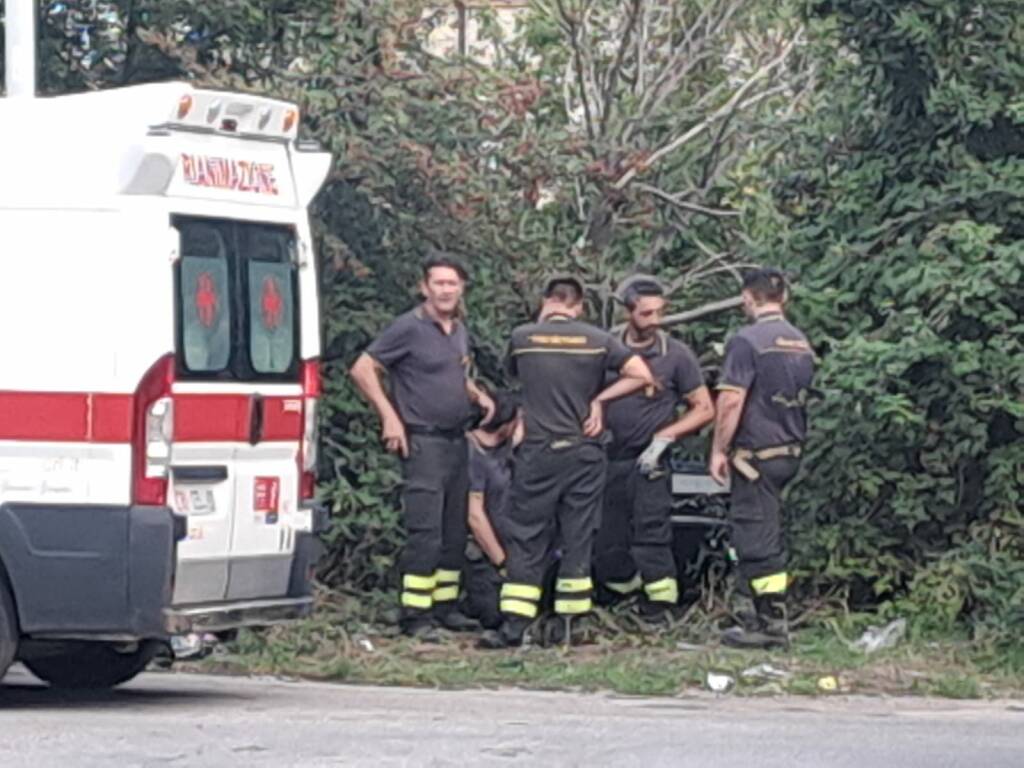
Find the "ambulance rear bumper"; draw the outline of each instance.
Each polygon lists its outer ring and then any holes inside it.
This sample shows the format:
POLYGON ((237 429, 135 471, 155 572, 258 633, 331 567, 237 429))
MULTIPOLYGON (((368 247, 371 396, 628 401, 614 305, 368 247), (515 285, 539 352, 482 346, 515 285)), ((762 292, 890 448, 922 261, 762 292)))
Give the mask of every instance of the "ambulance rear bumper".
POLYGON ((184 634, 192 632, 215 632, 244 627, 267 626, 310 616, 313 609, 313 597, 281 598, 196 605, 175 606, 165 610, 165 629, 170 634, 184 634))
POLYGON ((163 611, 170 605, 176 543, 184 534, 184 522, 167 507, 20 503, 11 502, 0 505, 0 561, 15 597, 21 634, 33 637, 65 637, 131 640, 162 637, 164 633, 163 611))

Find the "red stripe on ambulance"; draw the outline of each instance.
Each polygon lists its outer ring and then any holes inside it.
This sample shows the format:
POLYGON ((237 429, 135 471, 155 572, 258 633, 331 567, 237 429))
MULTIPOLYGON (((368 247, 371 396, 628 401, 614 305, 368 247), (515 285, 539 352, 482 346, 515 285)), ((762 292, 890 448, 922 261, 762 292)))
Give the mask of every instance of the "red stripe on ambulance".
MULTIPOLYGON (((46 442, 127 443, 132 441, 134 398, 131 394, 99 393, 0 392, 0 440, 22 440, 46 442)), ((174 394, 174 442, 245 442, 249 441, 255 398, 250 395, 228 394, 174 394)), ((303 425, 302 400, 297 397, 265 397, 262 402, 264 411, 260 441, 298 441, 302 439, 303 425)))
POLYGON ((25 392, 0 392, 0 440, 24 440, 62 442, 129 443, 132 437, 134 397, 129 394, 25 392))

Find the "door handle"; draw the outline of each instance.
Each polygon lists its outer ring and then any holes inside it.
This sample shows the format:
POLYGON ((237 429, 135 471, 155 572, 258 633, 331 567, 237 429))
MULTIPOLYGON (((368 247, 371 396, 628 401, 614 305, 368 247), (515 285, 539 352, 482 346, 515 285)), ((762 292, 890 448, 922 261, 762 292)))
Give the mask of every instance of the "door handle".
POLYGON ((250 445, 257 445, 262 439, 263 433, 264 411, 264 401, 262 395, 258 394, 254 394, 251 399, 250 408, 250 418, 249 441, 250 445))
POLYGON ((228 476, 228 468, 224 465, 194 465, 190 466, 173 466, 171 470, 175 483, 203 483, 220 482, 226 480, 228 476))

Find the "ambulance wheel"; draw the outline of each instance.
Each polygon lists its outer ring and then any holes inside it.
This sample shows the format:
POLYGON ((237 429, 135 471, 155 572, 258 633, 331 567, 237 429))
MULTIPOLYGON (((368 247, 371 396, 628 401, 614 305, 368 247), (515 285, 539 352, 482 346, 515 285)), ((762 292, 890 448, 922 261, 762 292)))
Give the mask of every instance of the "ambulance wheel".
POLYGON ((113 687, 129 681, 144 670, 159 648, 157 643, 141 642, 135 650, 126 651, 114 645, 97 642, 70 642, 61 644, 45 653, 33 654, 24 660, 25 666, 37 677, 54 688, 77 689, 101 689, 113 687))
POLYGON ((6 578, 0 570, 0 679, 2 679, 15 657, 17 651, 19 633, 14 603, 7 585, 6 578))

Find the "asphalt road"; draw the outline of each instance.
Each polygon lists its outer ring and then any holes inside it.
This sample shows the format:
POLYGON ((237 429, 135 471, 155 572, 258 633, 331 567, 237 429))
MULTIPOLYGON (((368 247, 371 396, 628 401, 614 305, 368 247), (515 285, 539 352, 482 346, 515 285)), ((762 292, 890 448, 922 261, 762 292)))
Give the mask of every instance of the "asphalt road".
POLYGON ((115 692, 65 695, 38 686, 27 672, 15 666, 0 688, 0 765, 4 768, 171 766, 377 766, 464 765, 701 766, 786 767, 861 766, 1021 768, 1024 764, 1024 701, 964 702, 916 699, 840 698, 737 698, 711 695, 656 699, 507 690, 458 692, 347 686, 150 672, 115 692))

